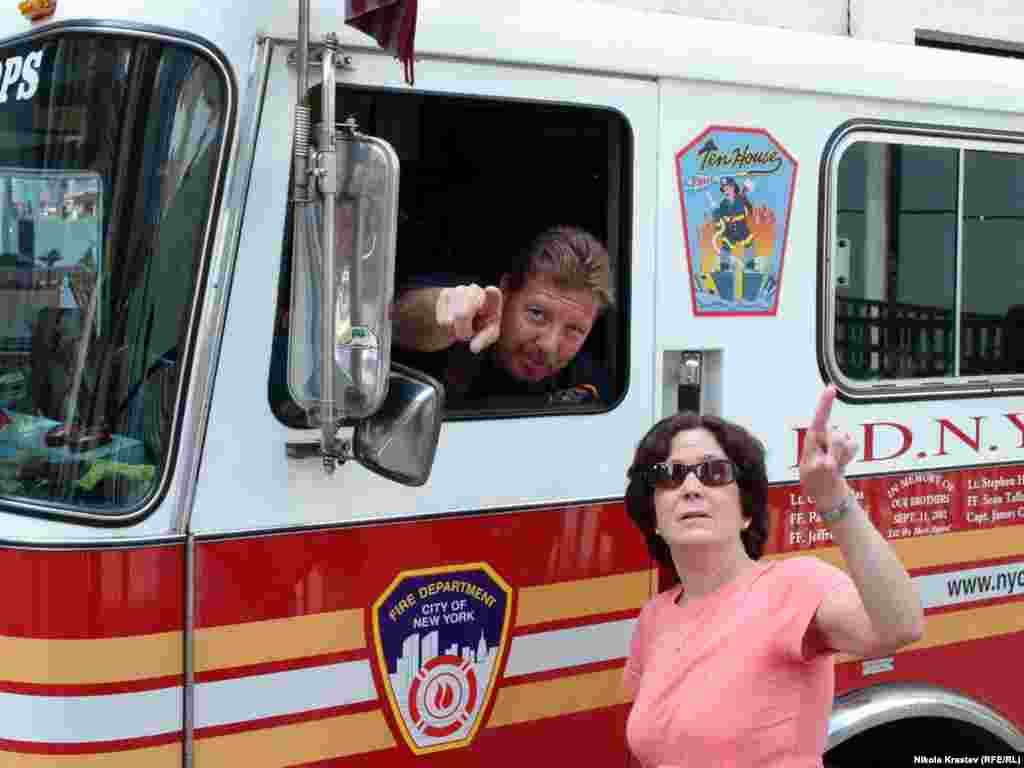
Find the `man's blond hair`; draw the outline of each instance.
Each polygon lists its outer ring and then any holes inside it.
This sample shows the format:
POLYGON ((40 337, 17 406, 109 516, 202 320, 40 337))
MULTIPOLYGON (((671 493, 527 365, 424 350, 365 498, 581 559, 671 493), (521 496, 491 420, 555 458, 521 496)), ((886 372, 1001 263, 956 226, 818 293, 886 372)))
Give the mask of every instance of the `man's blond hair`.
POLYGON ((613 303, 611 280, 610 258, 605 246, 592 235, 580 228, 569 226, 557 226, 546 230, 537 236, 525 252, 517 268, 508 272, 509 286, 512 290, 519 290, 529 275, 541 275, 549 277, 560 290, 591 291, 602 310, 613 303))

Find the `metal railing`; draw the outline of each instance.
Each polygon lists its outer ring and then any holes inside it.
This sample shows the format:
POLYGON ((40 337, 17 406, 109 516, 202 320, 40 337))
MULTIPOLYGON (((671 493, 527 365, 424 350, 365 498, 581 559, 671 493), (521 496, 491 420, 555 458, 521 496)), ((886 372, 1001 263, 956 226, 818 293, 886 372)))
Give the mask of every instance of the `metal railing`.
MULTIPOLYGON (((838 298, 836 304, 835 354, 843 373, 855 380, 954 376, 954 310, 903 303, 846 298, 838 298)), ((975 313, 962 313, 960 317, 960 358, 959 375, 964 376, 1006 372, 1006 330, 1003 316, 975 313)))

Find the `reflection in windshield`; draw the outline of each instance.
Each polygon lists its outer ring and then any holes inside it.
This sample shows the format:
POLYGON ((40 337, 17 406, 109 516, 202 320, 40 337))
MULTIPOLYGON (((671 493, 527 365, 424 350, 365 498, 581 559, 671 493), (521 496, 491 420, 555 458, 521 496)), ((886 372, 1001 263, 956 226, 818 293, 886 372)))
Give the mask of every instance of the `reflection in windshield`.
POLYGON ((11 99, 0 105, 0 495, 106 514, 120 513, 145 499, 153 489, 169 453, 183 347, 187 336, 224 123, 224 84, 209 65, 188 49, 152 41, 70 35, 26 43, 13 51, 39 61, 39 88, 23 100, 11 99))
POLYGON ((37 472, 46 471, 51 464, 106 457, 137 464, 143 463, 138 441, 134 445, 102 428, 90 428, 83 418, 95 388, 95 377, 87 374, 91 339, 99 332, 102 323, 97 290, 99 283, 97 249, 102 240, 101 223, 102 178, 94 173, 42 172, 0 168, 0 265, 4 335, 1 340, 4 372, 0 377, 0 453, 8 460, 0 477, 0 489, 6 493, 31 492, 37 472))

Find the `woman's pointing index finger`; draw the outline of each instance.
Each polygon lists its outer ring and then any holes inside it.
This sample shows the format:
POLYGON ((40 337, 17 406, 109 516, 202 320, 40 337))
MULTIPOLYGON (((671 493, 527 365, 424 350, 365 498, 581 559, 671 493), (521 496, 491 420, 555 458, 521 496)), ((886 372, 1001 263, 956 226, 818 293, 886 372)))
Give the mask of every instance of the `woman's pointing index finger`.
POLYGON ((820 434, 824 433, 827 429, 833 402, 836 395, 836 390, 834 385, 829 385, 822 393, 817 404, 813 422, 812 420, 811 431, 820 434))

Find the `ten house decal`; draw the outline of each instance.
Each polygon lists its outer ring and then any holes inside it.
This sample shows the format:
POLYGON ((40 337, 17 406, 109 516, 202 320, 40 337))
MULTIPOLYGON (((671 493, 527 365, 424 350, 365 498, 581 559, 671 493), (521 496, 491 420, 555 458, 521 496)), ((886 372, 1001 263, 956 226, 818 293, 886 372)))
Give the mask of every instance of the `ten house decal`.
POLYGON ((675 155, 684 233, 695 315, 773 315, 777 312, 789 218, 797 167, 797 163, 766 130, 711 126, 675 155))
POLYGON ((491 567, 483 562, 400 573, 373 606, 371 618, 377 654, 379 676, 384 685, 394 718, 406 743, 416 755, 470 745, 486 713, 506 651, 511 612, 512 590, 491 567))

